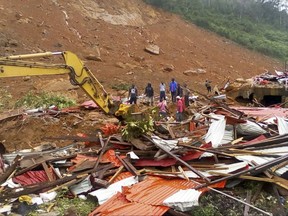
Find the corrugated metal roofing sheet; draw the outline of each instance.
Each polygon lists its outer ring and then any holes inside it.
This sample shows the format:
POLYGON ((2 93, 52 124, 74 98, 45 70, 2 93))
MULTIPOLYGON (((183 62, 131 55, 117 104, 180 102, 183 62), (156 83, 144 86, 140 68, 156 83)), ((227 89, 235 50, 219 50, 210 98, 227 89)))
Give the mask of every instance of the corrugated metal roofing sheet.
POLYGON ((163 203, 165 205, 181 211, 187 211, 189 210, 194 206, 200 205, 198 203, 198 200, 202 192, 192 189, 188 189, 186 190, 181 190, 164 200, 163 203))
POLYGON ((126 199, 124 194, 118 193, 112 197, 109 201, 100 206, 91 213, 88 215, 91 216, 102 215, 100 216, 109 215, 132 215, 146 215, 144 216, 152 215, 154 216, 159 215, 159 216, 164 214, 169 208, 170 207, 160 206, 155 206, 138 203, 133 202, 131 203, 126 199))
POLYGON ((267 119, 271 117, 277 116, 282 117, 286 117, 288 113, 288 109, 286 108, 276 108, 258 107, 231 107, 229 108, 235 109, 239 111, 243 112, 248 115, 250 116, 257 117, 264 117, 267 119))
MULTIPOLYGON (((169 158, 160 160, 148 159, 141 159, 137 160, 134 164, 134 166, 142 167, 153 166, 166 167, 171 166, 176 164, 177 160, 173 158, 169 158)), ((197 159, 204 153, 200 151, 190 151, 181 157, 182 160, 187 161, 197 159)), ((201 146, 202 148, 206 148, 206 146, 201 146)))
POLYGON ((120 181, 126 178, 132 177, 133 175, 129 172, 123 172, 119 174, 112 182, 113 183, 120 181))
MULTIPOLYGON (((168 210, 168 207, 163 206, 163 201, 180 190, 183 189, 187 189, 195 187, 198 184, 188 180, 176 179, 166 179, 155 177, 148 176, 146 179, 139 183, 136 183, 130 186, 122 187, 122 195, 115 192, 113 195, 111 192, 111 185, 106 189, 101 189, 89 194, 94 195, 99 195, 107 197, 110 193, 110 199, 103 204, 90 214, 90 216, 93 216, 98 214, 103 215, 162 215, 168 210)), ((212 185, 210 187, 224 187, 225 181, 212 185)), ((205 191, 209 189, 204 188, 200 191, 205 191)), ((125 182, 130 179, 129 178, 126 180, 121 180, 125 182)), ((118 182, 119 185, 122 182, 118 182)))
MULTIPOLYGON (((28 171, 21 175, 14 177, 13 178, 13 182, 23 185, 29 185, 38 183, 45 182, 49 181, 48 177, 45 171, 43 170, 39 170, 41 171, 28 171)), ((51 175, 55 180, 56 178, 56 176, 51 171, 51 175)))
POLYGON ((172 179, 170 180, 157 177, 153 177, 149 176, 143 181, 139 183, 134 185, 126 190, 125 191, 126 197, 129 201, 143 203, 153 205, 162 205, 164 200, 170 196, 177 192, 181 189, 185 189, 192 188, 197 186, 197 184, 190 181, 179 179, 172 179))

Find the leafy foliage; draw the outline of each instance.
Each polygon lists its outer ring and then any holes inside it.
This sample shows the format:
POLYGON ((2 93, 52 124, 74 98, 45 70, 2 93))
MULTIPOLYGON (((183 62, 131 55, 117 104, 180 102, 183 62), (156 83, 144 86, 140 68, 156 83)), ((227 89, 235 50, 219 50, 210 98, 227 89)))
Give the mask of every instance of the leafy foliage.
POLYGON ((275 0, 272 1, 248 0, 243 1, 235 0, 155 0, 145 0, 146 2, 169 11, 179 14, 184 18, 194 23, 199 26, 215 32, 222 36, 234 41, 248 48, 262 53, 269 56, 278 58, 283 60, 288 59, 288 15, 286 10, 281 10, 282 6, 281 1, 275 0))
POLYGON ((154 131, 154 122, 152 117, 150 116, 147 118, 146 118, 139 120, 135 120, 127 121, 127 123, 125 127, 123 128, 121 132, 124 139, 127 140, 131 140, 132 138, 136 138, 141 136, 142 134, 146 134, 150 132, 154 131))
POLYGON ((53 105, 57 106, 60 109, 74 105, 75 105, 76 102, 64 96, 58 95, 57 95, 50 93, 43 92, 38 95, 32 92, 28 92, 26 95, 16 102, 15 106, 18 107, 33 108, 37 108, 41 107, 43 108, 47 108, 53 105))
POLYGON ((121 84, 116 84, 112 86, 112 89, 119 90, 117 91, 122 90, 127 90, 128 92, 130 85, 129 84, 119 83, 121 84))
MULTIPOLYGON (((98 203, 92 200, 86 199, 88 200, 84 200, 77 197, 73 198, 68 198, 67 196, 68 192, 68 188, 65 188, 60 191, 58 191, 58 194, 55 200, 52 201, 38 206, 38 209, 43 209, 41 210, 48 209, 50 205, 54 206, 52 211, 57 213, 57 215, 61 216, 68 215, 68 209, 70 214, 79 216, 84 215, 89 215, 98 205, 98 203)), ((28 216, 35 216, 40 214, 36 211, 33 211, 28 214, 28 216)))

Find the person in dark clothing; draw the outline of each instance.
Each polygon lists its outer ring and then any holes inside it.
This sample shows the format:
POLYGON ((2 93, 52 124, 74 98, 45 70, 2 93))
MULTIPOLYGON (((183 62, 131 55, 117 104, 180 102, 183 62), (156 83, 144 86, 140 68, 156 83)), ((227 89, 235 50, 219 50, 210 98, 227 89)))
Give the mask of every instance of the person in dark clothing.
POLYGON ((187 84, 184 84, 183 91, 185 106, 186 107, 190 106, 189 105, 189 96, 191 91, 188 89, 187 84))
POLYGON ((205 86, 208 92, 208 94, 211 93, 212 88, 211 87, 211 81, 207 80, 205 82, 205 86))
POLYGON ((178 82, 177 89, 177 95, 175 96, 179 96, 182 97, 183 95, 183 89, 179 83, 178 82))
POLYGON ((154 98, 154 90, 151 84, 152 83, 148 83, 145 89, 146 100, 149 106, 153 106, 154 98))
POLYGON ((130 104, 137 104, 137 101, 138 91, 134 84, 133 83, 129 90, 129 93, 128 98, 130 98, 129 101, 130 104))
POLYGON ((170 83, 169 88, 170 89, 172 102, 175 103, 176 101, 177 91, 177 87, 178 85, 174 78, 173 77, 170 83))

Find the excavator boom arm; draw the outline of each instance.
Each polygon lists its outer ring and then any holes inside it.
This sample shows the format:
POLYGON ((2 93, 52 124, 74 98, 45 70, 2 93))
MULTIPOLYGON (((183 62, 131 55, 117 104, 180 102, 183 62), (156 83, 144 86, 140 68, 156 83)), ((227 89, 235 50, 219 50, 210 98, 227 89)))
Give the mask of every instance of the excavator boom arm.
POLYGON ((102 85, 96 78, 93 74, 75 54, 66 50, 65 52, 50 52, 31 54, 23 55, 19 55, 4 57, 0 58, 0 78, 3 77, 31 76, 36 75, 49 75, 64 74, 68 74, 72 85, 77 85, 81 87, 86 93, 105 113, 114 114, 119 109, 112 101, 102 85), (26 61, 26 59, 45 57, 55 56, 57 55, 61 55, 66 63, 64 64, 49 64, 36 62, 26 61))

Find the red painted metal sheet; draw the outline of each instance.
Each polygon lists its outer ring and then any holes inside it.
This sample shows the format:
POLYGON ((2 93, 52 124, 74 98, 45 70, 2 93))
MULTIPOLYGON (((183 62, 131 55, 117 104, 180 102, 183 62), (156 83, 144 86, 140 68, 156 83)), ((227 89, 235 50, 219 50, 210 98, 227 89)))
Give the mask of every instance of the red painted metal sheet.
MULTIPOLYGON (((134 164, 134 166, 139 167, 147 167, 151 166, 156 167, 168 167, 176 164, 177 160, 173 158, 166 158, 168 159, 158 160, 158 161, 151 159, 153 160, 145 159, 141 159, 137 160, 134 164)), ((197 159, 203 154, 203 152, 197 151, 190 151, 181 157, 182 160, 187 161, 197 159)))
POLYGON ((288 109, 286 108, 278 108, 260 107, 229 107, 245 113, 246 115, 256 117, 264 117, 267 119, 271 117, 277 116, 282 117, 287 117, 288 113, 288 109))
MULTIPOLYGON (((12 179, 13 181, 14 182, 23 185, 30 185, 45 182, 49 181, 48 177, 44 170, 40 170, 42 171, 29 171, 21 175, 17 176, 12 179)), ((52 171, 51 174, 52 175, 54 179, 56 179, 55 175, 52 171)))
POLYGON ((243 144, 243 145, 256 143, 260 141, 262 141, 266 139, 268 139, 263 135, 261 135, 256 138, 252 140, 248 141, 244 143, 243 144))

